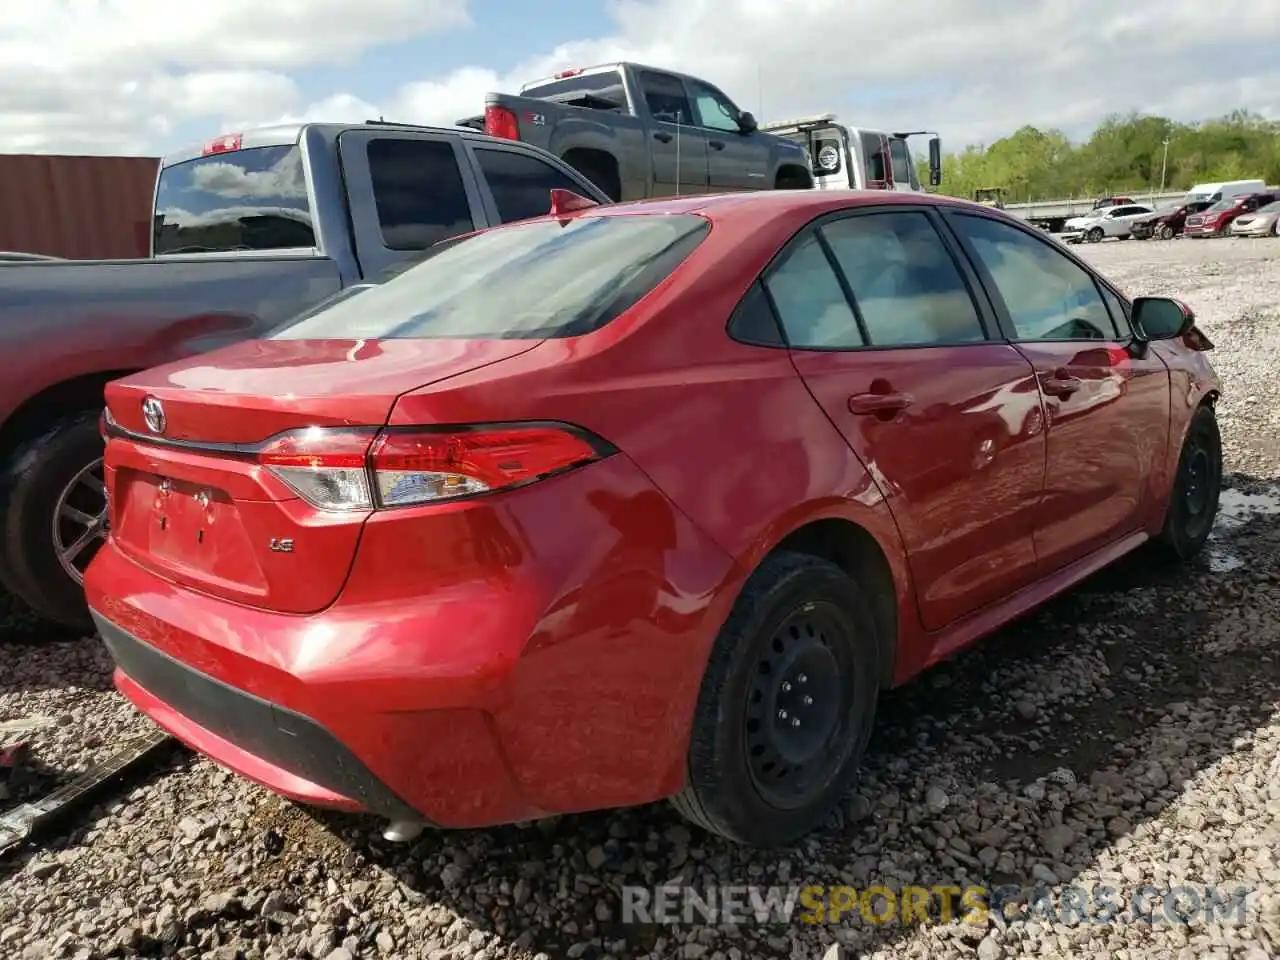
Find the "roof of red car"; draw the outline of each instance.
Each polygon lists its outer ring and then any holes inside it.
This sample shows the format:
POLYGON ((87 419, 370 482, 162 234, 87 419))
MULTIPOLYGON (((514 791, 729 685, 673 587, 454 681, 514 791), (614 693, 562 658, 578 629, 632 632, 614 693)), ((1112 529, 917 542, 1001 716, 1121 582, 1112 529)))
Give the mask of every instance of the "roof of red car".
POLYGON ((589 208, 579 212, 586 216, 608 216, 642 214, 700 214, 714 221, 775 217, 781 214, 804 212, 816 217, 827 211, 891 202, 930 205, 980 206, 968 201, 937 195, 877 190, 841 190, 837 191, 813 190, 764 190, 725 194, 714 194, 642 200, 589 208))

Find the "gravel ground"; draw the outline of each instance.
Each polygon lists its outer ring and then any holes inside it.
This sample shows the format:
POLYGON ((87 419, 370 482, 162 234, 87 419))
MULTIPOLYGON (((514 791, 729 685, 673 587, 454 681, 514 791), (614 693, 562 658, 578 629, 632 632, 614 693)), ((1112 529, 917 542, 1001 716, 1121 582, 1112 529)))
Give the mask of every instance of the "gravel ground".
MULTIPOLYGON (((785 855, 745 852, 692 832, 664 805, 480 832, 428 834, 409 847, 384 844, 371 821, 306 812, 181 751, 43 843, 0 862, 0 956, 18 958, 147 956, 279 958, 421 957, 442 960, 552 957, 815 958, 836 953, 881 958, 1039 957, 1262 958, 1280 956, 1280 567, 1280 436, 1275 364, 1280 352, 1280 240, 1101 243, 1081 249, 1131 293, 1173 293, 1192 303, 1217 349, 1212 357, 1228 389, 1220 408, 1230 475, 1213 549, 1193 570, 1157 569, 1129 560, 887 699, 858 792, 823 831, 785 855), (1114 888, 1118 906, 1129 907, 1141 886, 1250 889, 1243 922, 1171 923, 1158 903, 1155 923, 1074 922, 1010 904, 979 921, 875 924, 846 916, 840 924, 770 923, 622 923, 620 887, 668 883, 749 885, 1022 886, 1114 888)), ((108 660, 96 643, 58 640, 0 598, 0 720, 44 713, 58 722, 32 736, 38 767, 6 788, 15 800, 35 795, 106 755, 115 741, 148 726, 110 690, 108 660)))

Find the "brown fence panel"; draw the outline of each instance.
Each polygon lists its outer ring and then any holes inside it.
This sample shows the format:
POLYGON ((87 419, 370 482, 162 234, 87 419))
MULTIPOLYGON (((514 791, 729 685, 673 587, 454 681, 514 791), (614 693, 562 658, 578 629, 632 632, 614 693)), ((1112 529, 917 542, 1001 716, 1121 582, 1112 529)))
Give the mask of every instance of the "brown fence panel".
POLYGON ((148 253, 154 186, 159 160, 155 158, 0 154, 0 251, 32 253, 75 259, 144 258, 148 253))

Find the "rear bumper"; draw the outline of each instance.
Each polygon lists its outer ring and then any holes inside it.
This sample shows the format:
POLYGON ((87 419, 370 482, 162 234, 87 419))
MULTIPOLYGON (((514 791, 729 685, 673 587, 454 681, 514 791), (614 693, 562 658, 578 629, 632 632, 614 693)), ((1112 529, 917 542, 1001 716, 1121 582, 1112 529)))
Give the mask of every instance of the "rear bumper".
POLYGON ((371 519, 341 597, 323 613, 301 616, 247 607, 172 583, 126 556, 109 539, 85 576, 86 597, 117 665, 116 687, 159 725, 227 768, 300 801, 401 819, 411 814, 445 828, 479 827, 561 813, 649 803, 681 789, 691 722, 706 658, 743 578, 733 561, 678 512, 623 455, 504 496, 477 500, 450 510, 371 519))
POLYGON ((117 687, 146 714, 192 748, 214 756, 236 772, 293 799, 325 807, 376 813, 391 819, 411 819, 420 815, 382 783, 340 740, 314 720, 254 696, 197 671, 136 638, 95 612, 93 617, 106 646, 117 665, 115 676, 117 687))

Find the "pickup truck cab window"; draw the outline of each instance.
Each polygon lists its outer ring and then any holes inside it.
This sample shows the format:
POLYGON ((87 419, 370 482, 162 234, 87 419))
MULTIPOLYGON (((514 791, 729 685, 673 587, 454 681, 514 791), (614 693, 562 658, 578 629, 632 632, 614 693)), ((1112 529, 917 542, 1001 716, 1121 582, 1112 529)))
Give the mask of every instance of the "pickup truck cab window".
POLYGON ((386 246, 393 250, 423 250, 442 240, 473 231, 476 227, 472 218, 454 145, 442 140, 422 140, 388 137, 371 139, 368 144, 368 162, 381 233, 386 246))
POLYGON ((211 154, 164 167, 158 179, 154 241, 155 255, 314 248, 316 242, 299 148, 292 144, 244 149, 231 154, 211 154))
POLYGON ((724 132, 739 133, 741 128, 738 121, 739 111, 724 95, 704 84, 691 80, 687 82, 693 99, 695 124, 705 128, 724 132))
POLYGON ((583 187, 560 170, 530 154, 507 149, 477 147, 473 150, 483 176, 489 187, 501 221, 507 223, 547 215, 551 189, 563 189, 582 195, 583 187))
POLYGON ((592 99, 615 102, 620 108, 627 108, 628 102, 621 71, 614 69, 587 71, 562 79, 554 79, 544 83, 527 84, 521 91, 521 96, 551 99, 566 103, 574 103, 576 99, 592 99))
POLYGON ((642 90, 649 113, 654 119, 672 123, 691 124, 693 116, 684 83, 677 77, 652 71, 644 71, 640 77, 642 90))

